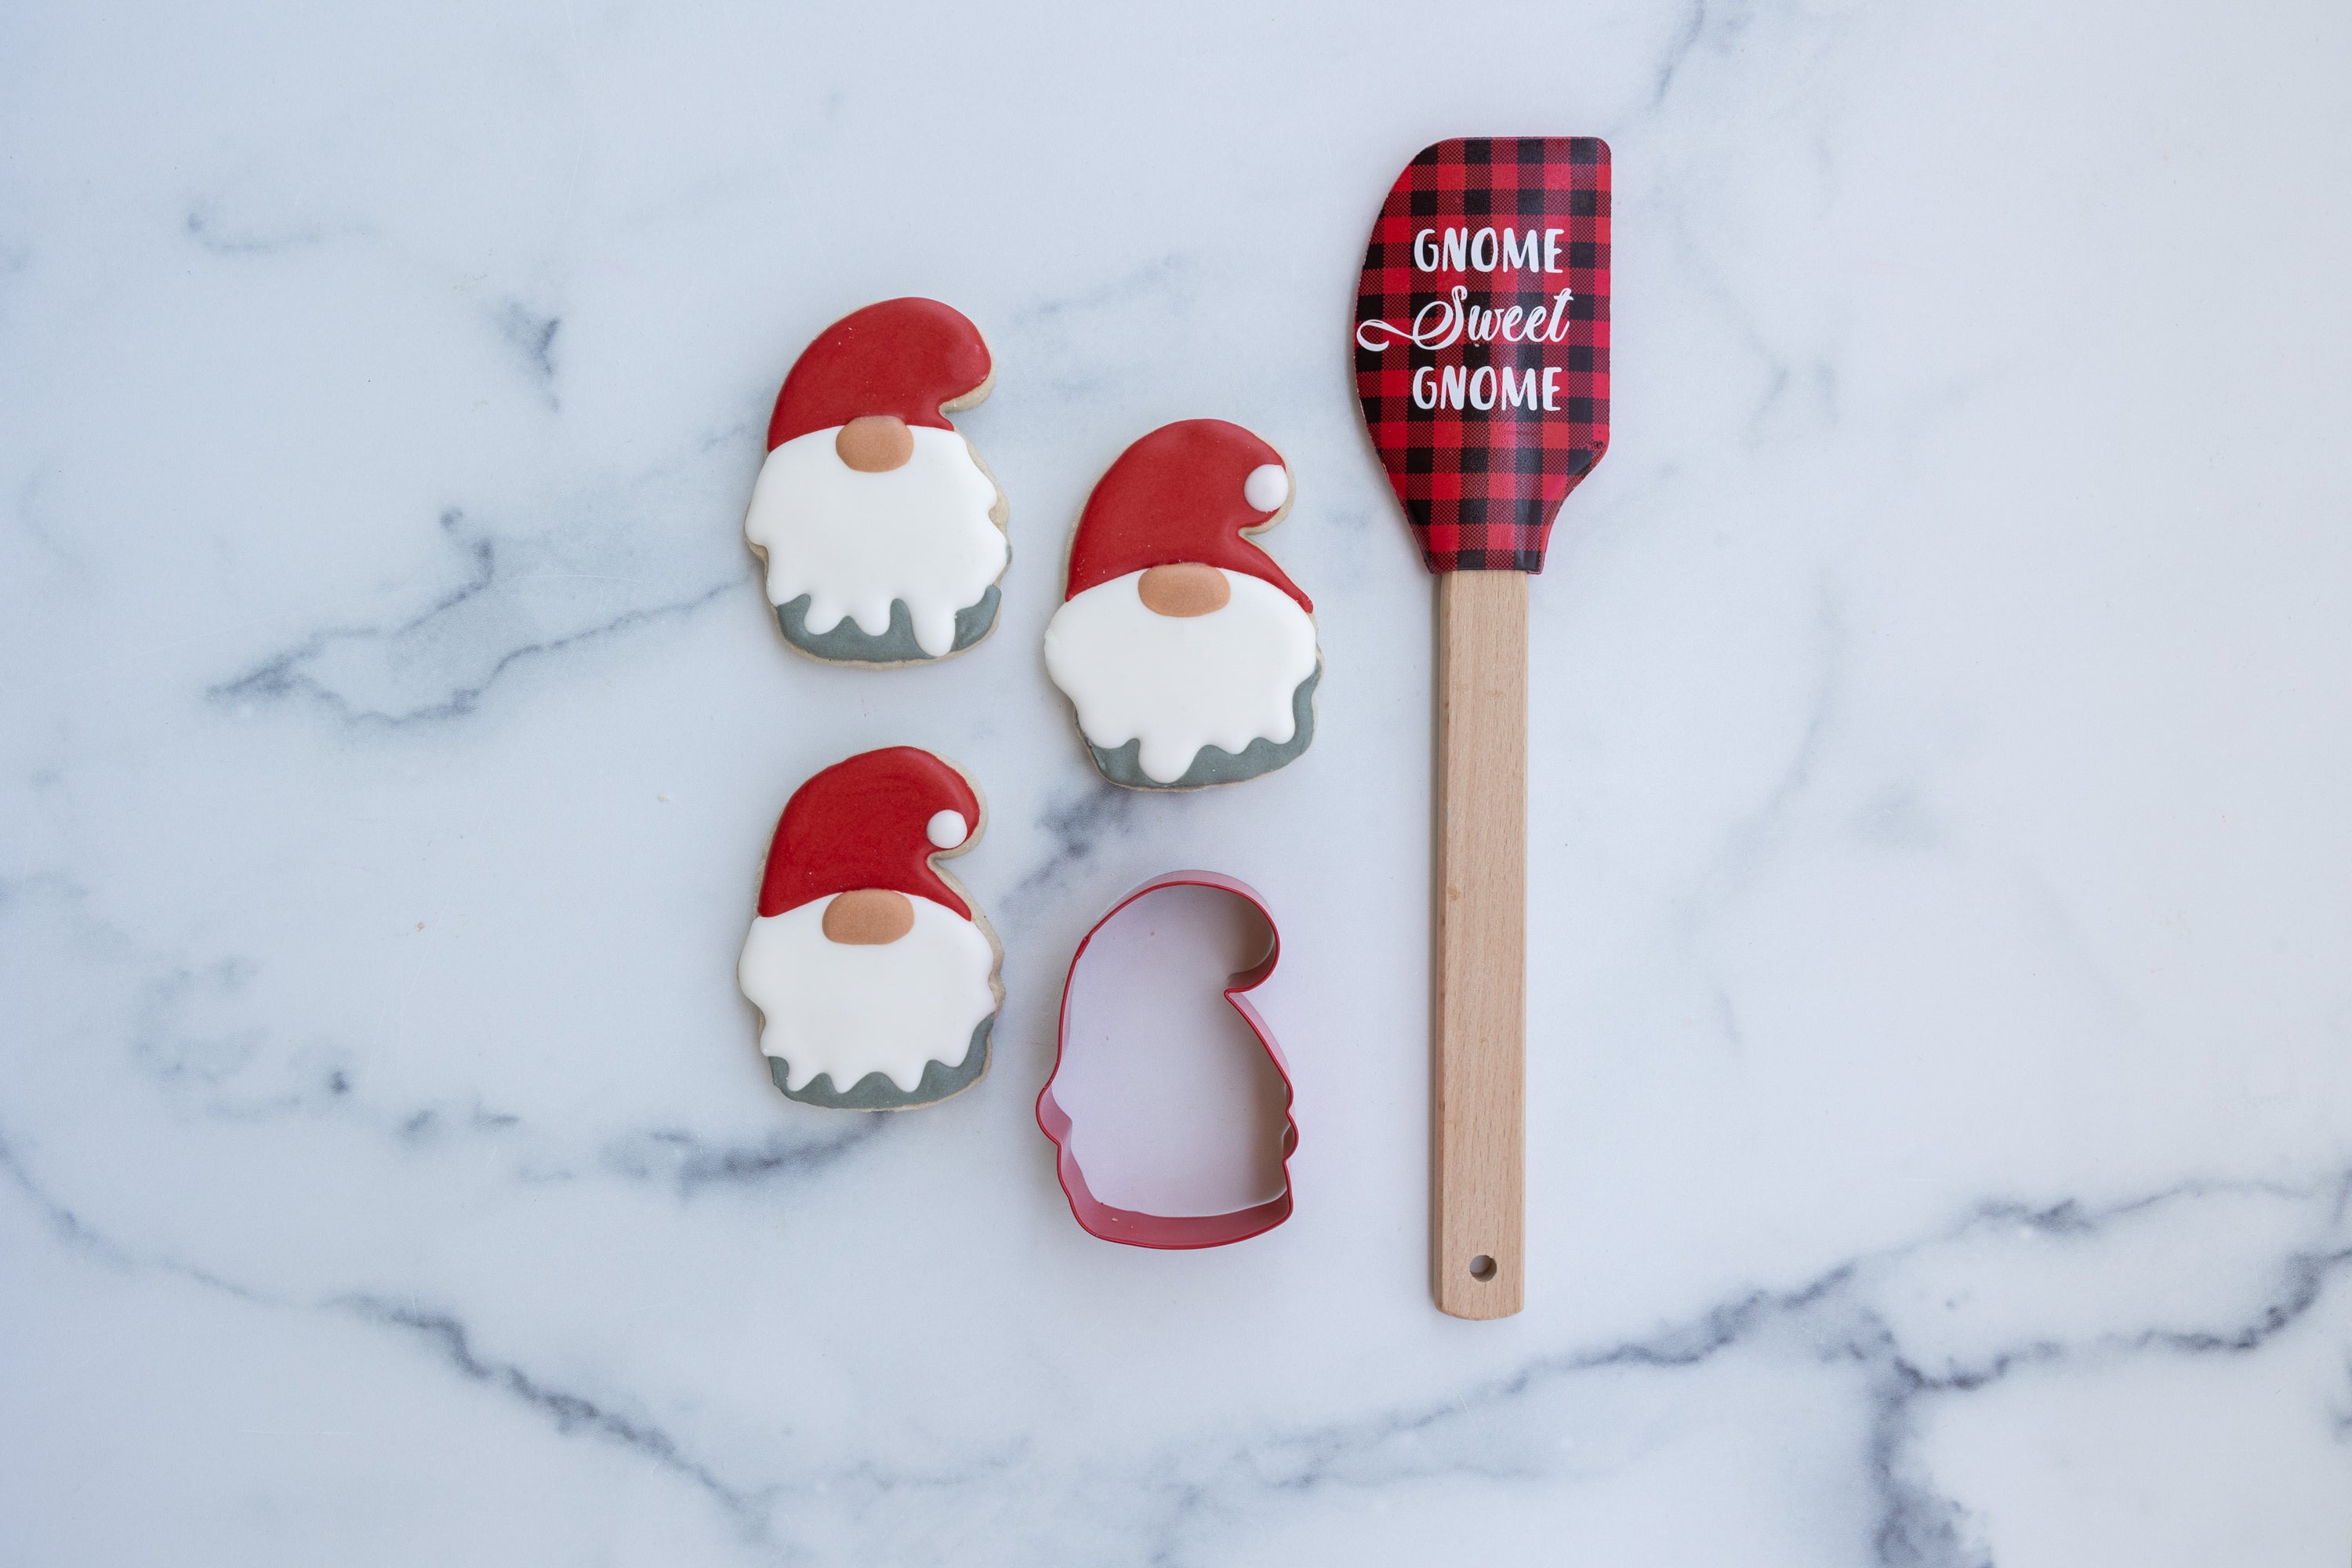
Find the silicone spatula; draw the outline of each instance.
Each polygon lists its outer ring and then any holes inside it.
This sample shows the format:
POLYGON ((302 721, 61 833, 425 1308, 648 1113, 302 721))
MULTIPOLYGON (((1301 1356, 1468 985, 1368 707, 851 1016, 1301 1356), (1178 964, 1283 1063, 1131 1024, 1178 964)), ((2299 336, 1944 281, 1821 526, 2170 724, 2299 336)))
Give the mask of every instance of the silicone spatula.
POLYGON ((1442 1311, 1471 1320, 1510 1316, 1524 1306, 1527 628, 1528 576, 1538 572, 1560 503, 1604 454, 1609 432, 1610 149, 1594 138, 1465 138, 1433 143, 1412 159, 1394 184, 1372 229, 1359 289, 1352 342, 1358 389, 1369 432, 1430 570, 1436 574, 1437 792, 1432 1144, 1432 1289, 1442 1311))

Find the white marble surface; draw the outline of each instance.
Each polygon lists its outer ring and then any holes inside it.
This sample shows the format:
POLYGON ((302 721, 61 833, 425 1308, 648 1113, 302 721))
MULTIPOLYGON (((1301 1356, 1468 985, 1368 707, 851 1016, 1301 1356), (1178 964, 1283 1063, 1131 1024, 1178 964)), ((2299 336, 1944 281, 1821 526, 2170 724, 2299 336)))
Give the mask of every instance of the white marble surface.
POLYGON ((0 1554, 17 1563, 1524 1563, 2328 1565, 2352 1552, 2352 563, 2345 9, 1993 2, 1970 7, 1714 5, 1482 11, 1190 5, 1046 15, 697 7, 16 6, 0 27, 1 604, 0 1554), (1606 135, 1617 176, 1615 448, 1573 504, 1537 589, 1529 1310, 1492 1326, 1439 1317, 1422 1280, 1430 588, 1365 447, 1346 377, 1348 300, 1367 223, 1401 162, 1439 135, 1531 131, 1606 135), (1314 751, 1276 778, 1205 797, 1139 801, 1095 784, 1037 658, 1065 531, 1094 474, 1134 434, 1202 413, 1255 426, 1290 456, 1302 498, 1272 548, 1318 599, 1330 667, 1314 751), (1070 1223, 1030 1112, 1067 948, 1106 901, 1147 873, 1202 860, 1255 881, 1283 914, 1286 963, 1263 996, 1300 1075, 1297 1218, 1248 1245, 1172 1258, 1094 1243, 1070 1223), (1016 555, 997 639, 952 667, 886 676, 820 669, 781 648, 738 531, 776 380, 809 333, 850 306, 906 290, 948 298, 991 332, 1000 390, 964 422, 1011 493, 1016 555), (772 815, 814 765, 898 739, 938 746, 980 774, 994 823, 960 868, 1005 937, 1010 994, 993 1076, 950 1107, 891 1121, 807 1111, 768 1089, 730 970, 772 815))

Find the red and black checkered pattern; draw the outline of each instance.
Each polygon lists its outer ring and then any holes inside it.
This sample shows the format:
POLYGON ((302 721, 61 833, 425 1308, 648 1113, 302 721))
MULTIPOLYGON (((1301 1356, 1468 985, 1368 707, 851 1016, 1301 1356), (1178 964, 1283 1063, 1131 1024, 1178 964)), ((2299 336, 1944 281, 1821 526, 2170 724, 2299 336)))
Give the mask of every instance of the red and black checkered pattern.
POLYGON ((1359 289, 1353 344, 1358 389, 1370 432, 1432 570, 1540 570, 1552 522, 1565 496, 1600 459, 1608 443, 1611 164, 1608 144, 1595 138, 1484 138, 1442 141, 1416 155, 1396 182, 1372 231, 1359 289), (1400 337, 1420 321, 1435 339, 1456 285, 1469 289, 1464 304, 1482 311, 1546 309, 1545 331, 1560 331, 1558 342, 1472 342, 1466 330, 1444 346, 1425 348, 1400 337), (1523 247, 1507 252, 1523 265, 1478 269, 1464 260, 1506 254, 1503 245, 1468 246, 1479 231, 1510 229, 1524 247, 1530 231, 1562 230, 1552 272, 1526 266, 1523 247), (1495 390, 1507 372, 1519 389, 1531 369, 1540 388, 1549 369, 1555 408, 1510 407, 1495 390), (1484 385, 1493 407, 1445 406, 1450 391, 1484 385), (1570 290, 1563 329, 1551 318, 1562 287, 1570 290), (1465 231, 1462 249, 1447 255, 1446 230, 1465 231), (1439 405, 1417 406, 1416 378, 1439 405), (1401 331, 1365 330, 1378 321, 1401 331))

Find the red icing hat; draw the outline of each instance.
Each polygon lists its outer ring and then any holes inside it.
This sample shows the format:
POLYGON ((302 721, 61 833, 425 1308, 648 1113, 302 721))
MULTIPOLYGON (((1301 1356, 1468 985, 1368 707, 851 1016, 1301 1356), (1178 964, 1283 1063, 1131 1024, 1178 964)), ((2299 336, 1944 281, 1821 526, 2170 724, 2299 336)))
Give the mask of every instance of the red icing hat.
POLYGON ((1255 507, 1245 493, 1251 476, 1263 467, 1283 465, 1280 454, 1248 430, 1224 420, 1195 419, 1163 426, 1129 445, 1097 484, 1082 513, 1070 550, 1065 600, 1101 584, 1153 566, 1193 561, 1260 578, 1284 592, 1311 614, 1312 603, 1261 549, 1242 537, 1242 530, 1263 526, 1288 500, 1287 482, 1273 508, 1255 507))
POLYGON ((979 391, 992 374, 992 359, 978 328, 953 308, 929 299, 907 296, 865 307, 832 324, 805 348, 788 373, 774 407, 767 439, 770 451, 800 436, 845 425, 859 416, 893 415, 908 425, 952 429, 940 406, 979 391))
POLYGON ((782 814, 770 848, 758 908, 761 917, 778 915, 818 899, 856 889, 878 888, 929 899, 970 920, 970 909, 930 866, 931 856, 968 841, 981 821, 981 803, 960 770, 930 752, 903 745, 864 752, 820 771, 797 788, 782 814), (947 811, 961 817, 963 832, 943 846, 929 837, 933 818, 947 811))

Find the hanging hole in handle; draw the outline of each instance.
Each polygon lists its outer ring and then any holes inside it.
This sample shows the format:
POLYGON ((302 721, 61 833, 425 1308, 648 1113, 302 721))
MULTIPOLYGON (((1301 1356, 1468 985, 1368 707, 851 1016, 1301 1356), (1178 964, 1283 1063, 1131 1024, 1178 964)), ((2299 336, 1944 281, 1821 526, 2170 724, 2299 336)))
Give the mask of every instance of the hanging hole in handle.
POLYGON ((1496 1264, 1492 1257, 1484 1254, 1474 1257, 1469 1265, 1469 1273, 1473 1279, 1483 1283, 1493 1280, 1496 1273, 1496 1264))

